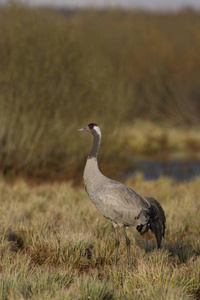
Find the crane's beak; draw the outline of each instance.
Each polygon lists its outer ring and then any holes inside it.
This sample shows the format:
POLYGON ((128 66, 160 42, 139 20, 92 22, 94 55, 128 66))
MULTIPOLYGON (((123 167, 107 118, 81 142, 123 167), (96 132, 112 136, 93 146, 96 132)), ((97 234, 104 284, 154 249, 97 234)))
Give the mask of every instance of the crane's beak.
POLYGON ((85 127, 77 130, 80 131, 84 131, 91 132, 89 127, 87 126, 85 127))

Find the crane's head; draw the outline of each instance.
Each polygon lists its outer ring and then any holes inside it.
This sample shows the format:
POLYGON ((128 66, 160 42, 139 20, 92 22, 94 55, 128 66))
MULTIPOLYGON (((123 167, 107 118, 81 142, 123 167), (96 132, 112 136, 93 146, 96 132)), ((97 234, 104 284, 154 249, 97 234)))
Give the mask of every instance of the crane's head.
POLYGON ((90 133, 95 134, 95 133, 101 136, 101 132, 99 126, 95 123, 91 123, 89 124, 85 127, 78 130, 81 131, 86 131, 90 133))

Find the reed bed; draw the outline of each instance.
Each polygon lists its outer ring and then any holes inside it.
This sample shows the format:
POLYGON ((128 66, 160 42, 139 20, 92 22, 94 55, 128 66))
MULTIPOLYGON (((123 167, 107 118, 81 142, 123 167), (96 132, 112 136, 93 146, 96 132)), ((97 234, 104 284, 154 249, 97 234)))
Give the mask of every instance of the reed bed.
POLYGON ((95 122, 102 127, 104 139, 102 146, 102 165, 116 171, 130 166, 129 152, 153 153, 161 148, 167 151, 200 151, 199 133, 199 79, 200 61, 199 57, 200 39, 199 30, 200 22, 199 13, 186 11, 175 14, 149 14, 141 12, 113 10, 107 11, 58 11, 42 8, 32 8, 12 2, 6 6, 0 8, 0 28, 1 32, 0 51, 0 168, 3 175, 9 177, 23 175, 40 180, 65 178, 69 179, 78 174, 83 167, 88 141, 77 133, 77 129, 91 122, 95 122), (164 128, 164 133, 154 137, 154 131, 143 134, 144 125, 147 129, 150 121, 158 128, 164 128), (117 130, 123 131, 122 140, 128 140, 127 152, 119 156, 120 142, 117 130), (173 142, 169 139, 167 128, 174 129, 175 135, 173 142), (178 144, 174 141, 184 132, 185 136, 178 144), (131 129, 133 139, 128 141, 131 129))

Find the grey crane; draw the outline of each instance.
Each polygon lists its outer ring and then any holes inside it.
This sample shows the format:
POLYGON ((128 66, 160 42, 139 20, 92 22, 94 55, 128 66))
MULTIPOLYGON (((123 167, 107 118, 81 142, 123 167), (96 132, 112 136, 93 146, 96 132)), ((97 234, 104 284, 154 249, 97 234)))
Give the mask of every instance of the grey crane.
POLYGON ((115 230, 115 266, 117 263, 118 250, 120 242, 119 243, 118 227, 121 227, 125 236, 127 248, 128 265, 131 266, 130 253, 130 240, 125 229, 130 226, 135 226, 141 235, 148 231, 149 229, 153 231, 157 241, 157 247, 160 248, 162 239, 165 233, 165 224, 166 220, 164 211, 159 203, 154 198, 141 196, 132 189, 119 182, 111 179, 105 176, 100 172, 97 159, 99 146, 101 139, 101 131, 98 125, 94 123, 90 123, 89 125, 83 128, 79 129, 79 131, 85 131, 91 133, 93 136, 93 144, 88 156, 83 175, 83 179, 86 191, 91 200, 99 211, 103 214, 104 217, 112 221, 113 226, 115 230))

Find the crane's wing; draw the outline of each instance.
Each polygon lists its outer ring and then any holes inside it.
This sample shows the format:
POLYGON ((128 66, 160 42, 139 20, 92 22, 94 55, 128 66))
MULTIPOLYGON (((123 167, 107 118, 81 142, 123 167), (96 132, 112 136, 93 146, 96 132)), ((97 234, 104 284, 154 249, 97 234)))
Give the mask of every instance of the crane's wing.
POLYGON ((150 214, 149 210, 150 206, 148 200, 138 194, 130 188, 124 185, 113 180, 105 181, 105 184, 95 189, 95 198, 93 202, 101 213, 107 218, 118 224, 124 225, 128 226, 133 225, 137 226, 141 224, 146 224, 150 218, 150 214))

